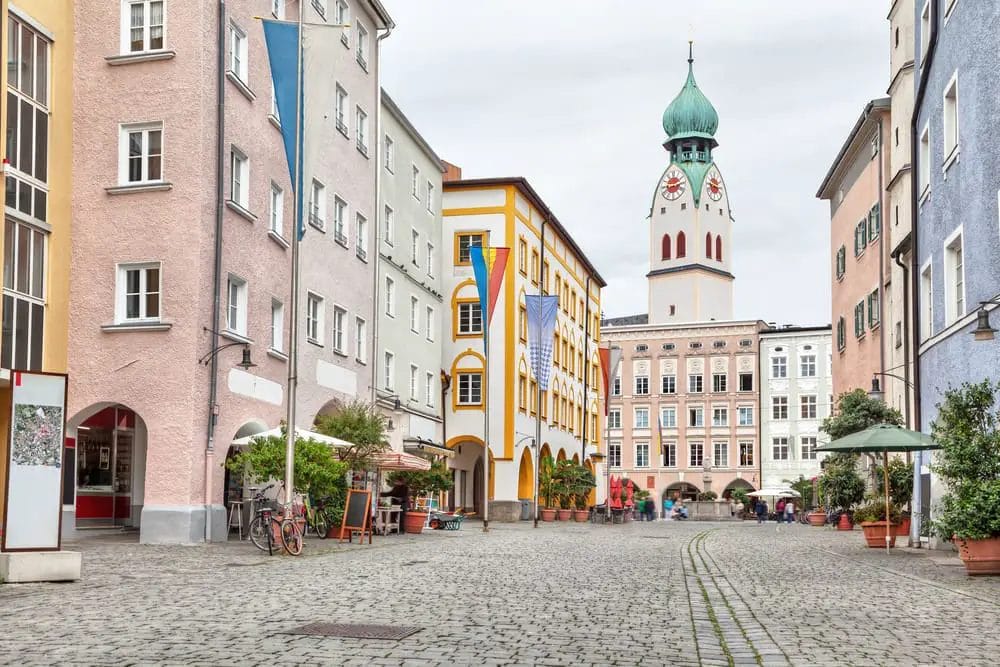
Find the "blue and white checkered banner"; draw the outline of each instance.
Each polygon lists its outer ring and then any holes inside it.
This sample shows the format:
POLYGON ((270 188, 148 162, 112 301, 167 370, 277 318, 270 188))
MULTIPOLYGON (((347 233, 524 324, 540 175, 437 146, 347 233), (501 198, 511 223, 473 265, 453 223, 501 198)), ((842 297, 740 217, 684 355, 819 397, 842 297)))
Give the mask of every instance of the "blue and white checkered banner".
POLYGON ((554 295, 544 296, 533 295, 524 297, 527 311, 528 342, 530 361, 532 370, 538 383, 539 391, 547 391, 552 369, 553 345, 553 339, 559 306, 558 297, 554 295))

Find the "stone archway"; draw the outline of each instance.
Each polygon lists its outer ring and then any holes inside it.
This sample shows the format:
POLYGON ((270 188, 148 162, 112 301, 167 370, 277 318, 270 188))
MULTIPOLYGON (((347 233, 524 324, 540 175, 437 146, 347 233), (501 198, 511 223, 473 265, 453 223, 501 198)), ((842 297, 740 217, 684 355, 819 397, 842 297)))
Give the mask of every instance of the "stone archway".
POLYGON ((738 489, 751 492, 756 490, 752 484, 746 480, 741 478, 737 478, 730 482, 725 488, 722 493, 722 498, 729 499, 734 491, 738 489))
POLYGON ((518 498, 524 500, 532 500, 534 497, 534 466, 529 447, 525 447, 520 458, 518 472, 518 498))
POLYGON ((688 482, 676 482, 667 486, 662 493, 662 499, 672 499, 676 497, 682 498, 686 501, 692 501, 697 499, 697 495, 700 493, 700 489, 694 485, 688 482))

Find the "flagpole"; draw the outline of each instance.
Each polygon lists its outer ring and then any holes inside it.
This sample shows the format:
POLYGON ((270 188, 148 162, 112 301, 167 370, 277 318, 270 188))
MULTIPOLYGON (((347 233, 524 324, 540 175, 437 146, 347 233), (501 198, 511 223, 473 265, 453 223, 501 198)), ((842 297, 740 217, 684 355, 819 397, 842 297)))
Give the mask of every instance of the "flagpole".
POLYGON ((488 292, 487 294, 487 307, 483 325, 484 337, 484 379, 481 391, 484 398, 484 463, 483 468, 484 490, 483 517, 483 532, 488 532, 489 510, 489 484, 490 476, 489 472, 490 458, 489 408, 489 401, 491 394, 489 387, 489 323, 488 292))
POLYGON ((535 338, 539 351, 535 354, 534 373, 536 385, 536 395, 535 408, 536 412, 535 445, 535 459, 533 487, 533 502, 534 506, 533 525, 537 529, 539 522, 539 479, 541 460, 541 385, 540 379, 541 353, 542 311, 540 297, 537 306, 538 312, 535 319, 535 325, 536 333, 535 338))
POLYGON ((290 513, 294 488, 294 462, 298 357, 298 323, 300 252, 300 233, 302 210, 302 195, 301 191, 302 171, 301 148, 302 150, 303 39, 302 30, 304 1, 300 0, 298 11, 295 123, 295 163, 293 217, 293 230, 291 242, 292 265, 291 288, 290 333, 287 389, 285 480, 285 503, 286 515, 290 513))

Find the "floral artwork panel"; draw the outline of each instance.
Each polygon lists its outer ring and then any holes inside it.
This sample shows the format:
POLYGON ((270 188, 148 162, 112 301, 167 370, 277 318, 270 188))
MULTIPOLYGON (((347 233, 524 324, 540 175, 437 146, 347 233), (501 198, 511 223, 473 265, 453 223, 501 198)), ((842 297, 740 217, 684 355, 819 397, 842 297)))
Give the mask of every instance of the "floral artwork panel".
POLYGON ((42 466, 59 468, 61 464, 62 446, 63 410, 62 406, 45 406, 29 404, 15 405, 14 414, 12 452, 13 463, 17 465, 32 466, 42 466))

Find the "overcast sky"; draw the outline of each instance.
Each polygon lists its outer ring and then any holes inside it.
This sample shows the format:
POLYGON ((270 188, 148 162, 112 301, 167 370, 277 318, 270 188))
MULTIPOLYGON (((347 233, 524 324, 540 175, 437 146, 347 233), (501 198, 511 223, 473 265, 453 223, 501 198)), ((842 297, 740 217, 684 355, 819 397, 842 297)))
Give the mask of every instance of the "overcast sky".
POLYGON ((883 96, 888 84, 888 0, 841 0, 832 4, 792 0, 633 0, 617 3, 590 0, 384 0, 398 27, 383 44, 382 84, 441 157, 462 167, 464 177, 526 176, 608 282, 602 301, 607 317, 646 312, 647 216, 652 193, 669 157, 663 147, 662 112, 685 83, 688 35, 695 40, 695 72, 700 87, 716 107, 720 120, 715 157, 726 181, 735 220, 732 253, 735 277, 735 317, 809 325, 830 323, 829 208, 814 197, 818 186, 868 99, 883 96))

